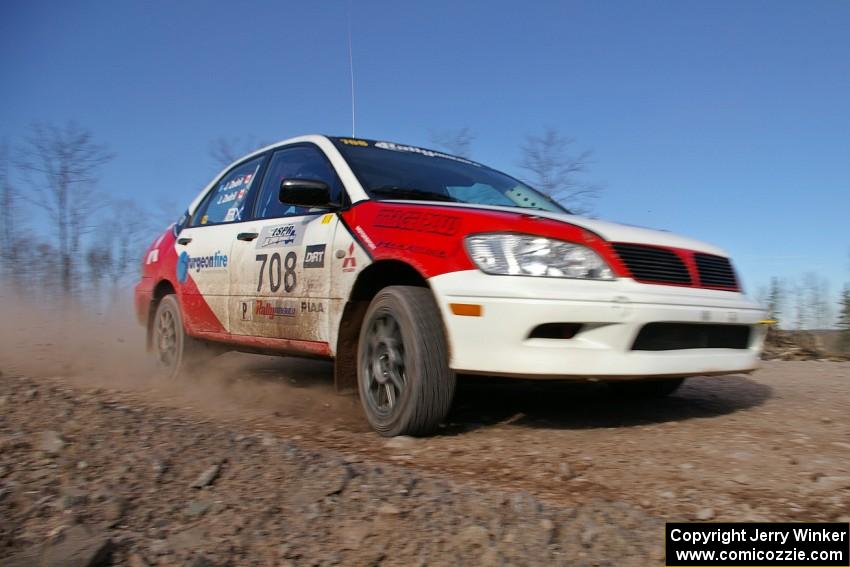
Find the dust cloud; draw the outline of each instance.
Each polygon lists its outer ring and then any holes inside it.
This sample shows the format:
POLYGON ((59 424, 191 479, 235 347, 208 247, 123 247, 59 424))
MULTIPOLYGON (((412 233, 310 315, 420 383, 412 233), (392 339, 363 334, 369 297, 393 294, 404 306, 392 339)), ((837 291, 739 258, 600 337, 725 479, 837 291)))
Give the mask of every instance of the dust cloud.
POLYGON ((271 418, 312 417, 361 429, 365 421, 356 399, 337 395, 333 388, 333 367, 331 362, 230 352, 213 358, 200 370, 187 377, 167 379, 158 374, 153 358, 145 349, 145 331, 134 316, 131 297, 117 301, 108 309, 96 309, 82 304, 64 304, 59 300, 39 303, 20 297, 11 298, 5 295, 0 298, 0 372, 6 375, 57 378, 76 386, 113 390, 131 391, 161 403, 198 409, 211 416, 252 414, 271 418))

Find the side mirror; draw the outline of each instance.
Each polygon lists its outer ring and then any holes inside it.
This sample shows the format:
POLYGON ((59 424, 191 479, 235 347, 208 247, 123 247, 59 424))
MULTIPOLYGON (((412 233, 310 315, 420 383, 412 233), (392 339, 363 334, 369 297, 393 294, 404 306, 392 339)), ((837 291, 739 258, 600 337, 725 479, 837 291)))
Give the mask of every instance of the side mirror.
POLYGON ((319 180, 297 179, 283 179, 280 184, 279 201, 285 204, 308 207, 330 207, 330 190, 327 184, 319 180))

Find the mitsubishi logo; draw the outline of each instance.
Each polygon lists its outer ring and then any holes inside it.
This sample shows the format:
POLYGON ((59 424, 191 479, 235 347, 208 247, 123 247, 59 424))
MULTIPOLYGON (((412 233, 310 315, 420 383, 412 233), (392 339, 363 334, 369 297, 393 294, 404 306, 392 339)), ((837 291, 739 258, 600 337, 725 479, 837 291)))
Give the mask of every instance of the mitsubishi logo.
POLYGON ((354 255, 355 244, 352 242, 348 249, 348 253, 344 259, 342 269, 346 272, 350 272, 356 270, 356 259, 354 255))

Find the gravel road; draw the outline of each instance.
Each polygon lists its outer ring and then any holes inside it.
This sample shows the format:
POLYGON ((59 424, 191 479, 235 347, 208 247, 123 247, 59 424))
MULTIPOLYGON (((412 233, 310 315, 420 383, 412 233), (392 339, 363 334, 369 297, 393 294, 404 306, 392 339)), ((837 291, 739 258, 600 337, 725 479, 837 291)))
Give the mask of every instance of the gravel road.
POLYGON ((6 335, 0 354, 0 518, 0 565, 27 565, 37 558, 80 556, 93 565, 102 560, 135 565, 391 565, 476 564, 663 565, 662 528, 664 520, 693 519, 725 521, 850 520, 850 362, 769 362, 753 375, 690 379, 675 396, 658 402, 614 398, 602 385, 462 379, 453 413, 440 435, 425 439, 398 438, 388 441, 370 432, 355 400, 333 394, 330 363, 234 354, 223 355, 201 375, 174 383, 152 379, 131 330, 89 337, 33 339, 31 334, 6 335))

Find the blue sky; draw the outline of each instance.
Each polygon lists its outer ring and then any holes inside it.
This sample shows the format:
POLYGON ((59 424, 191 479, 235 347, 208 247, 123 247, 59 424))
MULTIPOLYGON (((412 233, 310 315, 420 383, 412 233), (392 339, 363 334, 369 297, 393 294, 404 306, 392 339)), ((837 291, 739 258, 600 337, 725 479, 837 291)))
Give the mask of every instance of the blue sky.
MULTIPOLYGON (((358 135, 430 146, 429 132, 467 126, 476 133, 473 158, 515 174, 523 136, 551 125, 595 153, 590 179, 606 188, 595 209, 601 218, 671 230, 718 244, 731 252, 751 291, 774 275, 792 277, 811 270, 828 278, 835 293, 850 274, 850 2, 760 2, 395 2, 352 0, 358 135)), ((221 136, 272 141, 304 133, 350 134, 347 2, 109 2, 11 1, 0 3, 0 72, 5 85, 0 112, 0 137, 16 144, 32 121, 78 121, 118 155, 102 176, 101 189, 149 204, 167 200, 183 207, 215 172, 208 151, 210 140, 221 136)))

